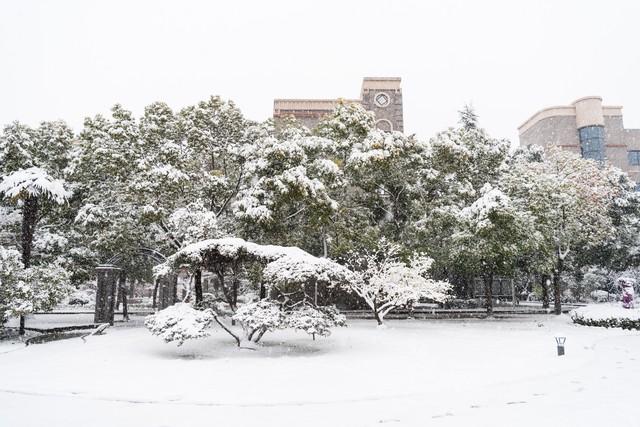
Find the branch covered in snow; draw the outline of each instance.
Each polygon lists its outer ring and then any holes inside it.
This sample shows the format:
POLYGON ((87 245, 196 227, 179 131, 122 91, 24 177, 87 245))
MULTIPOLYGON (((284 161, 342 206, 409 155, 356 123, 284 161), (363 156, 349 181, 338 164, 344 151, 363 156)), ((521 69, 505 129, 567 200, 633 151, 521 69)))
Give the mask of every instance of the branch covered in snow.
POLYGON ((31 168, 19 170, 3 177, 0 183, 0 194, 4 194, 5 197, 14 200, 30 197, 43 197, 48 198, 58 204, 62 204, 71 197, 71 193, 64 188, 64 181, 52 178, 46 171, 37 167, 31 167, 31 168))

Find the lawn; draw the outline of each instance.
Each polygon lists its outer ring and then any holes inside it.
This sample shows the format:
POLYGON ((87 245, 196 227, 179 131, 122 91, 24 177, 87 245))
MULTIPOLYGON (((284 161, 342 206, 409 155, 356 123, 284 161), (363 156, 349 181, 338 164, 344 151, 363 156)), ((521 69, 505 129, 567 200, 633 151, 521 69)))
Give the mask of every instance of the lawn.
POLYGON ((390 321, 387 329, 377 329, 373 321, 353 321, 330 337, 312 340, 306 334, 284 331, 267 335, 258 351, 239 350, 224 332, 216 331, 210 338, 177 347, 163 342, 142 327, 113 327, 106 336, 90 336, 85 343, 79 338, 26 347, 4 343, 0 347, 0 426, 254 426, 376 426, 381 424, 427 426, 530 426, 549 425, 588 426, 605 424, 640 425, 640 408, 632 404, 640 379, 640 333, 613 329, 591 328, 574 325, 567 316, 538 316, 515 320, 390 321), (566 356, 557 357, 554 337, 557 333, 567 336, 566 356))

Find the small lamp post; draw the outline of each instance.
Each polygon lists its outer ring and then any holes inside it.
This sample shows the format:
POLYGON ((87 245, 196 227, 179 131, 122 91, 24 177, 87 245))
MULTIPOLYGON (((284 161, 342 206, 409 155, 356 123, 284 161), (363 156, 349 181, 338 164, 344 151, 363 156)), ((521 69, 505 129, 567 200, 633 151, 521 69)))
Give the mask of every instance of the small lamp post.
POLYGON ((565 354, 565 350, 564 346, 566 339, 566 337, 562 336, 555 336, 555 338, 557 345, 557 352, 558 356, 566 355, 565 354))

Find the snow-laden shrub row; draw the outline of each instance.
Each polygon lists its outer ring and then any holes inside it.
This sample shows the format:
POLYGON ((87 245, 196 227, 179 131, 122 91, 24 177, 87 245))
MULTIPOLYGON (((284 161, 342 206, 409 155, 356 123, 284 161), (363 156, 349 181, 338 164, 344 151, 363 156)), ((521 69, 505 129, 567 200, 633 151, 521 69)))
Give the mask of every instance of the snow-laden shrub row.
POLYGON ((625 309, 618 305, 606 304, 600 304, 598 305, 592 305, 576 309, 570 312, 571 319, 574 323, 586 326, 593 326, 610 328, 617 327, 624 329, 633 329, 640 330, 640 309, 625 309))

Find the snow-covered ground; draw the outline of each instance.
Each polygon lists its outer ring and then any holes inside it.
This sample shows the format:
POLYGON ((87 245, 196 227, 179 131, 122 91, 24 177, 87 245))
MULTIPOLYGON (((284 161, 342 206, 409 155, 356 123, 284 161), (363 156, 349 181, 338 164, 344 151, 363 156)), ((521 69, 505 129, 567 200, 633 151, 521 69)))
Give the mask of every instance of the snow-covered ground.
POLYGON ((640 425, 640 407, 636 404, 640 380, 640 333, 616 329, 590 328, 572 324, 568 316, 540 316, 519 320, 429 321, 390 321, 388 329, 377 329, 373 321, 350 321, 350 326, 336 331, 331 337, 313 341, 305 334, 283 331, 265 336, 264 345, 259 351, 238 350, 226 334, 217 331, 210 339, 186 343, 180 349, 153 336, 144 328, 111 328, 105 336, 88 337, 86 345, 78 338, 27 347, 0 343, 0 426, 270 426, 377 426, 382 424, 420 426, 561 426, 640 425), (556 357, 554 333, 567 335, 566 356, 556 357))

